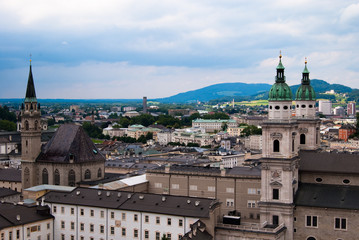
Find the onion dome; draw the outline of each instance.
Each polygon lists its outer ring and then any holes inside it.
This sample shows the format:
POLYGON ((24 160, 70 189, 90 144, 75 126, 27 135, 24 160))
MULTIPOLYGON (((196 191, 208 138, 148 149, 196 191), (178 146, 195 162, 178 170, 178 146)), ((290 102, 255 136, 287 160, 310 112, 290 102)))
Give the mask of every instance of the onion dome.
POLYGON ((275 78, 275 83, 271 88, 269 92, 269 101, 292 101, 292 93, 290 88, 285 82, 284 69, 285 69, 281 61, 282 56, 280 53, 279 59, 279 63, 276 69, 277 69, 277 75, 275 78))
POLYGON ((296 93, 296 101, 315 101, 316 99, 315 91, 314 90, 312 86, 310 85, 309 72, 307 68, 307 60, 305 60, 305 67, 302 73, 302 76, 301 85, 298 89, 296 93))

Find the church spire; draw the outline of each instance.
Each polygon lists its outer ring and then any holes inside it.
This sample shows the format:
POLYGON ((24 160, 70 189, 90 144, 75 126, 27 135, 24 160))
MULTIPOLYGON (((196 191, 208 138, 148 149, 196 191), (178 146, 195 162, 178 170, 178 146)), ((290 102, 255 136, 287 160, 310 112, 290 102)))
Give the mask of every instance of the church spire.
POLYGON ((26 94, 25 98, 25 102, 36 102, 37 99, 36 98, 35 88, 33 78, 32 72, 31 59, 30 60, 30 67, 28 80, 26 94))
POLYGON ((310 85, 309 73, 310 73, 307 68, 307 58, 305 58, 305 65, 304 69, 302 73, 302 85, 310 85))
POLYGON ((282 56, 281 52, 280 50, 279 61, 277 68, 276 68, 277 70, 276 83, 283 83, 285 82, 284 69, 285 69, 283 65, 281 60, 282 56))

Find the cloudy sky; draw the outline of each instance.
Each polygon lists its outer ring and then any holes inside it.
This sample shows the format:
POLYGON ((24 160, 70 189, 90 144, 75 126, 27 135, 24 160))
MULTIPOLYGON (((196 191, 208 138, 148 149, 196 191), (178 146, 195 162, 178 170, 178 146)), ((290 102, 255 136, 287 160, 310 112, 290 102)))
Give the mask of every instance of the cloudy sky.
POLYGON ((279 51, 282 50, 288 85, 300 83, 305 57, 308 57, 308 67, 311 72, 310 77, 359 88, 359 1, 305 0, 290 1, 286 0, 245 0, 190 0, 172 1, 146 0, 140 1, 120 0, 73 0, 69 1, 59 0, 0 0, 0 98, 24 98, 29 66, 29 55, 32 54, 32 66, 38 98, 141 98, 146 95, 150 98, 164 97, 217 83, 232 82, 261 83, 273 83, 279 51))

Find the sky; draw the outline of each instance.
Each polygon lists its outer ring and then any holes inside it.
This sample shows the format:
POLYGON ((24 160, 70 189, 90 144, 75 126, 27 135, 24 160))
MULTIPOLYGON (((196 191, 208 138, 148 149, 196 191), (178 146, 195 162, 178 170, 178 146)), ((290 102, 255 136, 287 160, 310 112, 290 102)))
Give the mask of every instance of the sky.
POLYGON ((150 99, 170 96, 175 94, 219 83, 234 82, 273 84, 280 49, 283 55, 282 62, 286 68, 285 72, 288 85, 299 84, 306 56, 311 79, 321 79, 331 83, 342 84, 359 89, 359 1, 307 0, 255 0, 251 1, 237 0, 188 0, 174 1, 144 0, 140 1, 120 0, 73 0, 69 1, 59 0, 0 0, 0 98, 24 98, 29 70, 30 53, 37 98, 100 99, 104 98, 121 99, 132 99, 146 96, 150 99))

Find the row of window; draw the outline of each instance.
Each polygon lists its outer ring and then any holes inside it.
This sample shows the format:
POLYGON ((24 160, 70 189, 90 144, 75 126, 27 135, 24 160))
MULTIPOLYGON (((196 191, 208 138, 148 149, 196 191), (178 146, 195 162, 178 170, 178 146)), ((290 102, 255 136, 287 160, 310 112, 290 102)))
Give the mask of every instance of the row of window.
MULTIPOLYGON (((342 183, 343 181, 343 184, 349 184, 350 182, 350 180, 348 179, 343 179, 342 183)), ((314 180, 319 183, 323 181, 323 179, 319 177, 314 180)))
MULTIPOLYGON (((172 235, 171 233, 163 234, 161 237, 161 233, 156 231, 155 234, 155 238, 156 240, 160 240, 163 235, 167 236, 166 237, 166 239, 170 240, 172 239, 172 235)), ((134 229, 133 233, 133 237, 135 238, 139 238, 139 233, 138 229, 134 229)), ((150 232, 148 230, 144 230, 144 239, 149 239, 150 232)), ((122 228, 121 231, 121 236, 126 236, 126 228, 122 228)), ((61 240, 66 240, 66 236, 65 234, 61 234, 61 240)), ((111 227, 111 235, 114 235, 115 233, 114 229, 115 228, 111 227)), ((75 236, 74 235, 70 235, 70 240, 75 240, 75 236)), ((183 235, 182 234, 178 234, 178 240, 182 238, 183 235)), ((80 236, 80 240, 84 240, 85 239, 84 236, 80 236)), ((93 240, 94 240, 93 236, 88 239, 93 240)), ((100 240, 105 240, 102 238, 100 238, 100 240)), ((12 238, 9 238, 9 240, 12 240, 12 238)), ((41 238, 38 238, 38 240, 41 240, 41 238)), ((48 236, 48 240, 50 239, 48 236)), ((4 240, 3 238, 2 240, 4 240)))
MULTIPOLYGON (((347 219, 345 218, 336 218, 338 217, 334 218, 334 229, 337 230, 347 230, 347 219)), ((318 216, 306 216, 306 220, 305 225, 307 227, 318 227, 318 216)))
MULTIPOLYGON (((75 186, 76 180, 76 176, 75 171, 71 169, 68 174, 68 185, 71 186, 75 186)), ((42 183, 45 184, 49 184, 48 171, 45 167, 42 172, 42 183)), ((54 185, 60 185, 60 172, 57 168, 54 172, 54 185)), ((91 179, 91 172, 88 168, 85 172, 84 177, 86 179, 91 179)), ((98 170, 97 177, 100 178, 102 177, 102 170, 100 167, 98 170)), ((27 169, 26 167, 25 171, 25 177, 28 172, 29 175, 29 171, 26 171, 27 169)))
MULTIPOLYGON (((297 108, 306 108, 306 105, 302 104, 304 105, 299 106, 301 105, 296 105, 297 108)), ((289 107, 285 105, 284 107, 283 105, 283 109, 287 110, 288 108, 291 109, 292 109, 292 106, 289 106, 289 107)), ((277 110, 281 109, 280 108, 280 106, 276 105, 274 108, 277 110)), ((313 105, 311 104, 307 106, 309 107, 307 108, 313 108, 313 105)), ((273 109, 273 107, 271 106, 269 106, 269 109, 273 109)))
MULTIPOLYGON (((190 184, 189 189, 193 191, 197 191, 198 190, 198 186, 196 185, 191 185, 190 184)), ((210 192, 215 192, 215 186, 209 186, 208 185, 207 190, 210 192)), ((234 188, 226 188, 226 192, 229 193, 234 193, 234 188)), ((179 184, 172 184, 171 187, 173 189, 179 189, 179 184)), ((155 183, 155 188, 162 188, 162 183, 155 183)))

